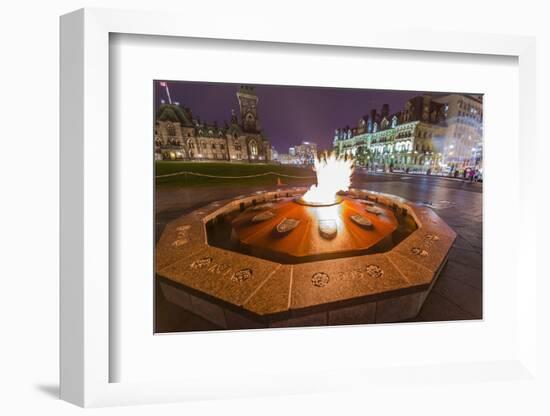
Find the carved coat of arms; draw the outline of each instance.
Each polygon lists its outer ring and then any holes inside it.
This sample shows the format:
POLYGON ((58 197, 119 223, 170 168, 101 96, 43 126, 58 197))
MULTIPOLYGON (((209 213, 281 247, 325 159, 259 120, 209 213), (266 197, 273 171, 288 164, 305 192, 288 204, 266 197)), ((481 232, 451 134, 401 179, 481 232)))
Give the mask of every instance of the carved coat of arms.
POLYGON ((371 228, 373 227, 373 223, 367 218, 358 214, 350 215, 350 219, 357 224, 362 227, 367 228, 371 228))
POLYGON ((277 232, 282 234, 290 232, 298 226, 300 222, 300 220, 292 219, 288 218, 284 218, 276 227, 277 232))
POLYGON ((319 231, 322 237, 323 237, 327 239, 333 239, 337 234, 337 225, 336 221, 331 219, 326 219, 328 220, 320 220, 319 223, 319 231))

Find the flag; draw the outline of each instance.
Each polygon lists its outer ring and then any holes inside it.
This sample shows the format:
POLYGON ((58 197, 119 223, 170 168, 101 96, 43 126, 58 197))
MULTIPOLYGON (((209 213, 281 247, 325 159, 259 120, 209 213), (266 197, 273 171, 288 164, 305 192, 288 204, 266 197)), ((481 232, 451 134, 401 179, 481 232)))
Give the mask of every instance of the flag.
POLYGON ((161 81, 160 84, 161 87, 167 87, 167 83, 163 81, 161 81))

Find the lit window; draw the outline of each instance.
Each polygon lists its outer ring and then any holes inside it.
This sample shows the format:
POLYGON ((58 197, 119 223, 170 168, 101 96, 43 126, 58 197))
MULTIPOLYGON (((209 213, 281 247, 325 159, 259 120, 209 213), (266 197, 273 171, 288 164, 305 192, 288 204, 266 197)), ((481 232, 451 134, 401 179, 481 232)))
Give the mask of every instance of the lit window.
POLYGON ((258 150, 256 142, 253 140, 252 140, 249 145, 250 150, 250 154, 253 156, 257 156, 258 154, 258 150))
POLYGON ((175 136, 176 134, 176 130, 173 124, 172 123, 168 123, 166 127, 167 134, 170 136, 175 136))

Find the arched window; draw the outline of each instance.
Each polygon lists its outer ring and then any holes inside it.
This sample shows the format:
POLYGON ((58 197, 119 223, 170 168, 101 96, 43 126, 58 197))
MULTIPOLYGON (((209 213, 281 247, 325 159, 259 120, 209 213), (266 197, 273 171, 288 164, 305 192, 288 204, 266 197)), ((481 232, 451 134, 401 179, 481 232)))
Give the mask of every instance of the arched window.
POLYGON ((258 148, 256 142, 257 141, 251 140, 249 144, 249 148, 251 156, 255 156, 254 157, 258 155, 258 148))
POLYGON ((245 118, 245 129, 250 130, 255 128, 255 117, 250 113, 248 113, 245 118))
POLYGON ((166 131, 169 136, 174 136, 176 135, 176 131, 175 127, 172 123, 168 123, 166 126, 166 131))

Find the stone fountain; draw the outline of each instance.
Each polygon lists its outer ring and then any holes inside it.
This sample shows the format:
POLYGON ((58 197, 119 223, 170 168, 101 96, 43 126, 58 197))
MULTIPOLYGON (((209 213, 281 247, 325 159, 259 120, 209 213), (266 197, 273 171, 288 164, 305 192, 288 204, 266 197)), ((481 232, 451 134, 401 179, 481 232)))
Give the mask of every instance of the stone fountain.
POLYGON ((397 196, 360 189, 349 189, 349 180, 352 170, 350 161, 327 156, 316 163, 317 184, 308 189, 298 188, 256 193, 210 204, 168 224, 156 247, 156 271, 165 298, 225 329, 355 324, 402 321, 414 318, 420 310, 447 259, 447 255, 456 237, 455 232, 429 208, 405 200, 397 196))

